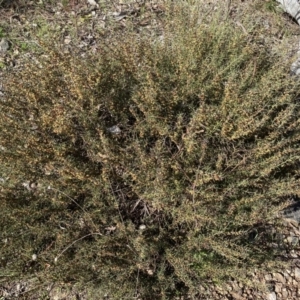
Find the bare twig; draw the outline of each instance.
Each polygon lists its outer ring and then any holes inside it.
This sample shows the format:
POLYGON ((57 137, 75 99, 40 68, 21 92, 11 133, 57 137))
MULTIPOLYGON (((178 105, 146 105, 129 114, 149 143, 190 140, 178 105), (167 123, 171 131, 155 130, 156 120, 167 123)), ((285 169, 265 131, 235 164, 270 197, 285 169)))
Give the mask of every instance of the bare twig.
POLYGON ((90 233, 92 234, 88 234, 74 241, 65 248, 60 254, 56 256, 54 262, 55 260, 55 264, 58 260, 60 256, 61 257, 64 252, 66 251, 77 242, 89 236, 98 235, 102 236, 102 234, 100 233, 90 233))
POLYGON ((83 211, 85 215, 87 215, 92 223, 92 224, 96 230, 97 228, 97 227, 93 221, 91 217, 83 207, 75 200, 65 193, 55 188, 49 186, 48 189, 50 189, 56 191, 60 193, 69 199, 74 203, 83 211))
POLYGON ((236 21, 236 24, 242 28, 243 32, 247 35, 249 34, 243 25, 238 21, 236 21))
POLYGON ((227 0, 227 8, 226 17, 226 21, 229 17, 231 8, 231 0, 227 0))
POLYGON ((139 277, 139 270, 141 269, 138 268, 137 276, 136 280, 135 295, 136 297, 138 293, 138 289, 139 277))

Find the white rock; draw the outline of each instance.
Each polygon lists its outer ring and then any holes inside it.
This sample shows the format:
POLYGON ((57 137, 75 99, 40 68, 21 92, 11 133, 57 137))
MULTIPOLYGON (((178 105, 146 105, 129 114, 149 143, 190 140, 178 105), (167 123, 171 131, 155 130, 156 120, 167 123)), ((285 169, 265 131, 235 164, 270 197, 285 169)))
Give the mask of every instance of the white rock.
POLYGON ((71 43, 71 37, 70 36, 66 36, 64 40, 64 43, 67 45, 71 43))
POLYGON ((291 15, 298 23, 299 25, 300 23, 300 2, 299 4, 298 0, 277 0, 281 5, 284 11, 291 15))
POLYGON ((277 297, 275 292, 273 292, 267 295, 267 300, 277 300, 277 297))
POLYGON ((99 6, 96 2, 95 0, 87 0, 88 3, 92 6, 94 6, 99 7, 99 6))
MULTIPOLYGON (((300 25, 300 1, 298 0, 277 0, 281 5, 281 6, 285 12, 286 12, 296 20, 299 25, 300 25)), ((290 70, 292 75, 300 76, 300 46, 297 53, 298 58, 297 59, 291 66, 290 70)))
POLYGON ((271 281, 272 279, 272 274, 267 274, 264 276, 266 281, 271 281))
POLYGON ((27 182, 22 183, 23 188, 24 187, 29 191, 31 191, 30 186, 30 182, 27 181, 27 182))
POLYGON ((300 75, 300 60, 299 58, 294 62, 293 62, 290 69, 291 73, 297 76, 300 75))
POLYGON ((8 41, 4 38, 2 38, 0 42, 0 52, 5 52, 9 49, 9 45, 8 41))
POLYGON ((116 125, 113 126, 106 129, 108 130, 108 131, 113 134, 117 134, 121 133, 121 129, 116 125))

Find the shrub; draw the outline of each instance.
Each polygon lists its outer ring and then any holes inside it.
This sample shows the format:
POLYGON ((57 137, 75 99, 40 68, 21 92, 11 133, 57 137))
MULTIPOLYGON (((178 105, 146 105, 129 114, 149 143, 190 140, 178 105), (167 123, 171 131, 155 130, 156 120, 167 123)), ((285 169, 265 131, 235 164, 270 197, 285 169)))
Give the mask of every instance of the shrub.
POLYGON ((198 16, 186 7, 173 8, 172 17, 166 21, 163 41, 130 32, 103 45, 97 54, 88 56, 84 59, 49 47, 44 43, 44 55, 40 56, 38 64, 29 60, 23 69, 5 75, 6 97, 1 102, 0 126, 1 130, 1 235, 5 243, 1 251, 2 276, 28 277, 37 276, 44 282, 54 281, 75 282, 97 285, 102 293, 117 299, 140 297, 172 298, 176 294, 197 294, 199 282, 221 281, 230 277, 245 276, 245 270, 273 267, 276 250, 270 246, 270 238, 263 229, 275 218, 275 213, 286 204, 287 196, 299 191, 299 105, 297 101, 298 83, 289 78, 283 66, 256 37, 257 31, 247 36, 228 21, 222 21, 220 16, 199 23, 198 16))

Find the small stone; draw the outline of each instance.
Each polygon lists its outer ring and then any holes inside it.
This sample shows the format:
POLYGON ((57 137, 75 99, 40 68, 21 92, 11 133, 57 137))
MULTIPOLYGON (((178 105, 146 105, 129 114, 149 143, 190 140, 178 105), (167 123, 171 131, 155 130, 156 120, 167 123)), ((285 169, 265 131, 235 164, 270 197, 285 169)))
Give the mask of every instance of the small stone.
POLYGON ((283 299, 286 299, 288 296, 288 292, 286 288, 282 288, 281 292, 282 294, 283 299))
POLYGON ((275 291, 277 294, 281 292, 283 284, 282 286, 282 283, 276 283, 275 287, 275 291))
POLYGON ((9 50, 9 45, 8 41, 4 38, 2 38, 0 42, 0 52, 5 52, 9 50))
POLYGON ((296 251, 292 250, 291 249, 290 256, 293 258, 298 258, 298 254, 294 252, 296 251))
POLYGON ((290 277, 291 271, 289 270, 287 270, 282 273, 285 278, 286 278, 290 277))
POLYGON ((299 62, 297 59, 296 61, 292 63, 290 70, 291 75, 296 75, 297 77, 300 73, 300 69, 299 62))
POLYGON ((232 286, 229 284, 227 284, 226 288, 229 292, 230 291, 232 290, 232 286))
POLYGON ((113 134, 117 134, 121 133, 121 129, 116 125, 113 126, 106 129, 108 130, 108 131, 113 134))
POLYGON ((203 292, 206 290, 201 284, 199 287, 199 289, 202 293, 203 292))
POLYGON ((95 3, 95 0, 87 0, 87 1, 91 6, 96 7, 98 8, 99 6, 96 1, 95 3))
POLYGON ((296 287, 299 286, 299 282, 298 284, 297 280, 293 279, 293 283, 292 281, 293 285, 294 286, 296 287))
POLYGON ((272 279, 272 274, 267 274, 264 276, 266 281, 271 281, 272 279))
POLYGON ((278 282, 285 284, 286 282, 286 281, 282 274, 280 273, 274 273, 273 276, 274 279, 278 282))
POLYGON ((237 293, 233 292, 230 293, 233 298, 233 299, 238 300, 244 300, 246 299, 237 293))
POLYGON ((287 242, 291 245, 296 246, 298 244, 299 240, 299 238, 295 236, 290 236, 287 238, 287 242))
POLYGON ((296 267, 294 270, 294 274, 295 278, 299 283, 300 279, 300 268, 296 267))
POLYGON ((267 295, 267 300, 277 300, 277 297, 275 292, 273 292, 267 295))
POLYGON ((233 281, 232 284, 233 291, 234 290, 236 291, 239 290, 239 287, 236 281, 233 281))
POLYGON ((152 269, 148 269, 147 271, 148 275, 152 276, 154 273, 152 269))
POLYGON ((64 42, 66 45, 70 44, 71 42, 71 38, 72 37, 69 36, 65 37, 64 42))
POLYGON ((278 298, 279 299, 283 299, 282 296, 283 295, 279 292, 280 293, 276 293, 278 298))

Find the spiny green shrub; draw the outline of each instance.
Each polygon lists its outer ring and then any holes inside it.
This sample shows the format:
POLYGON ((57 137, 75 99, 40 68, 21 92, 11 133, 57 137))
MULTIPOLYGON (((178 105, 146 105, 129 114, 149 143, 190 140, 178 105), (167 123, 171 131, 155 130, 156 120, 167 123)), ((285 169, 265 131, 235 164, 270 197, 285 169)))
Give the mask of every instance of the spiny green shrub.
POLYGON ((102 293, 117 299, 130 299, 134 296, 171 299, 176 294, 197 294, 199 282, 218 281, 245 275, 245 270, 268 267, 279 263, 273 259, 277 252, 270 245, 270 238, 263 230, 275 217, 275 213, 286 204, 287 196, 299 191, 299 104, 297 100, 299 84, 288 77, 286 70, 256 38, 257 31, 248 37, 228 21, 224 22, 217 16, 210 21, 201 20, 186 7, 173 7, 172 18, 166 20, 163 41, 131 33, 102 44, 96 54, 83 58, 44 46, 44 55, 40 56, 38 62, 30 61, 21 69, 7 74, 5 80, 6 94, 1 101, 0 124, 1 146, 0 156, 1 192, 0 213, 1 235, 1 276, 23 278, 38 276, 42 282, 59 281, 97 285, 102 293))

